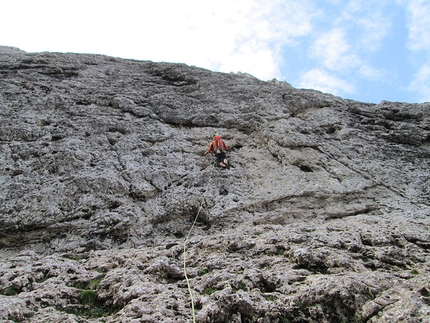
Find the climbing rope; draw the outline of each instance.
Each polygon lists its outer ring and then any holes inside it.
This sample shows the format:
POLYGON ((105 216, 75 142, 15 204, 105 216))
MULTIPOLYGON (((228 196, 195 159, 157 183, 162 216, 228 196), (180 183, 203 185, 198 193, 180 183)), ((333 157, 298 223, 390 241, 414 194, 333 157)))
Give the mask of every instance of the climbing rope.
POLYGON ((200 205, 197 213, 190 229, 186 238, 184 242, 183 249, 183 268, 184 274, 187 284, 188 290, 191 300, 191 307, 193 323, 196 323, 195 313, 195 309, 193 296, 189 280, 187 275, 186 268, 186 247, 190 236, 200 213, 200 212, 203 208, 203 204, 205 200, 206 195, 208 191, 212 177, 213 171, 215 167, 215 164, 213 164, 211 170, 209 178, 205 192, 200 203, 200 205))

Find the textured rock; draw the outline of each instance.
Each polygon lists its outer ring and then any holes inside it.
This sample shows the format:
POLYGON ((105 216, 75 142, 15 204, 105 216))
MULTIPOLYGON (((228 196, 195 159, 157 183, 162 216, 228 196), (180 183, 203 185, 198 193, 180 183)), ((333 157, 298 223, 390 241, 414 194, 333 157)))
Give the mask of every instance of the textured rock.
POLYGON ((430 105, 383 102, 377 105, 346 100, 316 91, 295 89, 280 81, 263 82, 245 74, 222 74, 184 65, 124 60, 104 56, 48 53, 30 54, 11 48, 0 47, 0 186, 0 320, 31 322, 192 322, 191 301, 183 270, 184 242, 199 209, 199 217, 186 247, 185 265, 193 294, 197 322, 424 322, 430 319, 429 215, 430 105), (203 155, 213 131, 221 134, 231 148, 228 156, 232 166, 228 169, 214 168, 212 157, 203 155))

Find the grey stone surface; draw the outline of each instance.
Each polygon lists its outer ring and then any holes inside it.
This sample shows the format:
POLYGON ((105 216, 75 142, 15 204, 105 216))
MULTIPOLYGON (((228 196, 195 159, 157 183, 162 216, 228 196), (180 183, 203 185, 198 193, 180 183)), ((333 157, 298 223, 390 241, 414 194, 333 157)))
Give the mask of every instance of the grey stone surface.
POLYGON ((410 104, 384 101, 379 104, 355 102, 312 90, 296 89, 280 81, 263 82, 245 74, 216 73, 186 65, 124 60, 105 56, 49 53, 30 54, 6 47, 0 47, 0 258, 0 320, 27 322, 192 322, 191 302, 183 269, 184 242, 199 209, 199 217, 186 247, 185 265, 193 294, 197 322, 426 322, 430 320, 429 249, 430 103, 410 104), (230 169, 214 168, 212 156, 204 156, 212 132, 220 133, 231 148, 229 153, 230 169))

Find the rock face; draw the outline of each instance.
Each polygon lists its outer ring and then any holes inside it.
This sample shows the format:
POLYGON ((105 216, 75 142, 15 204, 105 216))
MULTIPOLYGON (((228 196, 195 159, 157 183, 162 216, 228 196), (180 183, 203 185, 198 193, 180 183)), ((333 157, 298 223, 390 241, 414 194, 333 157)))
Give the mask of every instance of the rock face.
POLYGON ((350 101, 312 90, 298 90, 281 81, 262 82, 246 74, 222 74, 184 65, 125 60, 104 56, 48 53, 30 54, 11 48, 0 48, 0 162, 0 320, 7 322, 296 322, 426 322, 430 321, 430 188, 430 104, 381 103, 377 105, 350 101), (213 131, 220 134, 231 148, 228 153, 230 169, 215 168, 213 157, 203 155, 213 131), (185 267, 193 298, 191 298, 184 273, 185 267), (196 225, 190 230, 198 213, 196 225))

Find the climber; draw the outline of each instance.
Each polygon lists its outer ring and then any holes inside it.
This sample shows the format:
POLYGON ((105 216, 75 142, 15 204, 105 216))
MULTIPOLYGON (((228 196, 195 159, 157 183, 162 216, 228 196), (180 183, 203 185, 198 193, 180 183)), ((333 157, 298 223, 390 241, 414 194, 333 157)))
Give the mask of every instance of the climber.
POLYGON ((209 147, 205 153, 205 155, 211 153, 209 152, 213 151, 217 160, 217 163, 219 166, 224 168, 228 166, 228 161, 225 154, 224 150, 229 150, 228 146, 225 143, 223 139, 219 136, 215 134, 211 134, 213 139, 209 147))

